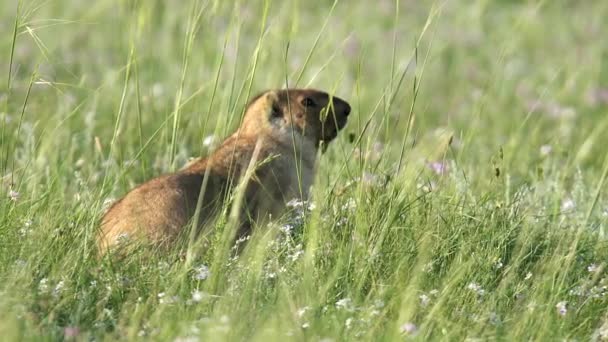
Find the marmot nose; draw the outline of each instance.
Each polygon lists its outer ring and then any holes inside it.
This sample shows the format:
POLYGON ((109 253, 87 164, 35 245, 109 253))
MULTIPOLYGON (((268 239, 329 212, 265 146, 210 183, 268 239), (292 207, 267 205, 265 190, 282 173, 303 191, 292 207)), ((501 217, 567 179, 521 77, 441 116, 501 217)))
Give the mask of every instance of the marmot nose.
POLYGON ((350 114, 351 110, 351 108, 349 104, 347 102, 344 110, 345 117, 346 116, 348 116, 350 114))
POLYGON ((334 97, 334 106, 337 112, 344 115, 344 116, 348 116, 351 112, 351 108, 348 102, 336 97, 334 97))

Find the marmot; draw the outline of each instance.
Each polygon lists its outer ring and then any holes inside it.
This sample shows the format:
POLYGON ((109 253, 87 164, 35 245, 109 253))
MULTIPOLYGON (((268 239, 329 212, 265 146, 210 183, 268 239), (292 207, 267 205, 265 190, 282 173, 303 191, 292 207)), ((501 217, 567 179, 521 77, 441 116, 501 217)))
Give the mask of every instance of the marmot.
POLYGON ((224 201, 240 186, 242 196, 240 202, 237 237, 243 237, 249 234, 253 222, 263 218, 280 216, 291 199, 307 199, 310 186, 313 182, 317 150, 326 148, 327 144, 337 136, 338 131, 344 127, 351 109, 347 102, 321 91, 310 89, 284 89, 266 91, 254 97, 247 106, 241 126, 231 135, 209 156, 191 163, 179 171, 152 179, 138 186, 112 205, 102 218, 101 229, 97 241, 101 255, 126 236, 127 240, 143 238, 155 244, 167 245, 174 241, 191 221, 196 221, 198 230, 218 213, 224 201), (199 216, 193 220, 198 205, 199 216))

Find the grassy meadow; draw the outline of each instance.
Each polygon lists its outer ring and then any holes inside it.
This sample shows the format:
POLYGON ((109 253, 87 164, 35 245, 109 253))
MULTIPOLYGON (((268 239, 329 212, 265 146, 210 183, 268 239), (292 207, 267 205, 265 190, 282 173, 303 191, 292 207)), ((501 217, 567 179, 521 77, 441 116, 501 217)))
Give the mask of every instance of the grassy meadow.
POLYGON ((5 0, 0 5, 0 335, 3 340, 314 341, 487 340, 608 341, 608 5, 607 1, 336 1, 70 0, 5 0), (229 224, 221 220, 206 236, 208 243, 161 252, 143 248, 122 259, 98 258, 94 239, 101 216, 109 204, 146 179, 181 168, 191 157, 203 156, 238 126, 247 99, 266 88, 311 87, 325 90, 349 101, 353 109, 346 128, 320 157, 311 201, 291 204, 290 214, 256 230, 241 254, 231 253, 229 224))

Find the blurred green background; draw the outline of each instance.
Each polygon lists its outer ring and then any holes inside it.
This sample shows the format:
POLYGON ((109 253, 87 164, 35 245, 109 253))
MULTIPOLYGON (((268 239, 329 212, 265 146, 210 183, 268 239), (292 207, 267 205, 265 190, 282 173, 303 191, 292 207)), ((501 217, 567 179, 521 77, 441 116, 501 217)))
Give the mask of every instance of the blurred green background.
POLYGON ((139 334, 166 341, 185 336, 230 339, 402 339, 600 339, 608 334, 605 264, 608 209, 605 180, 608 167, 608 1, 301 1, 230 1, 6 0, 0 6, 0 310, 6 313, 0 332, 12 339, 112 338, 137 339, 139 334), (236 128, 247 99, 262 90, 289 86, 319 88, 349 101, 354 109, 344 132, 321 158, 315 199, 318 214, 304 224, 302 241, 228 265, 211 253, 201 255, 201 263, 211 266, 212 277, 207 282, 191 281, 192 270, 177 255, 136 258, 122 266, 95 259, 93 239, 103 207, 145 179, 180 168, 189 158, 210 153, 209 136, 220 140, 236 128), (201 289, 213 296, 197 306, 182 299, 201 289))

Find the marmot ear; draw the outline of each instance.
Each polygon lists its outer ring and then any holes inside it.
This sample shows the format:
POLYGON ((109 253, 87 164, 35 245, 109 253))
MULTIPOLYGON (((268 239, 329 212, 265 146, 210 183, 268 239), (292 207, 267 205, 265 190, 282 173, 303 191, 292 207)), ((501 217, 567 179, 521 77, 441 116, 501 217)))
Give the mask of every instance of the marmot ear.
POLYGON ((265 97, 268 116, 269 119, 275 118, 284 116, 283 115, 282 110, 279 104, 279 100, 278 95, 275 91, 270 91, 265 94, 265 97))

